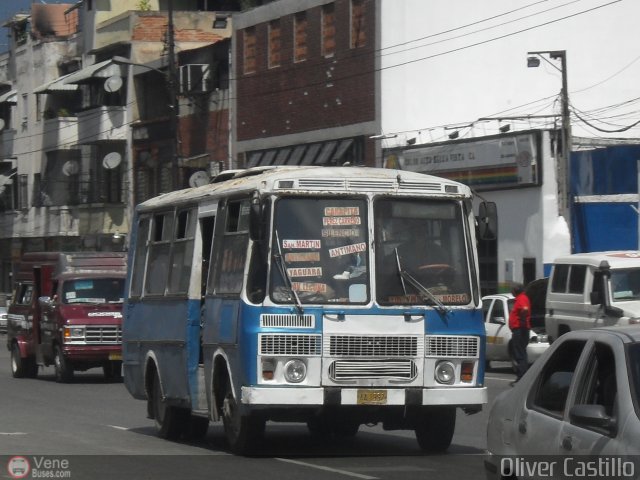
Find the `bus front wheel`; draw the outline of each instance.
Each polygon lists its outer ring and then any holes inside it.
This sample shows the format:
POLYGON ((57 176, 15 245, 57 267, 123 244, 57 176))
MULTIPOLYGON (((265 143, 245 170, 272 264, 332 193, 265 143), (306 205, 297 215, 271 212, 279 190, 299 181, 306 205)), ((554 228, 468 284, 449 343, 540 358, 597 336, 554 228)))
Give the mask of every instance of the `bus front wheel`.
POLYGON ((222 409, 222 418, 226 437, 230 448, 233 453, 241 455, 251 454, 257 441, 263 436, 265 425, 264 419, 254 416, 241 414, 239 406, 233 393, 229 379, 227 379, 224 393, 222 409))
POLYGON ((156 370, 153 382, 151 404, 152 410, 155 421, 157 431, 159 436, 164 439, 173 440, 177 439, 182 433, 187 420, 187 411, 174 406, 168 405, 162 393, 162 389, 158 373, 156 370))
POLYGON ((456 407, 435 407, 428 410, 421 415, 417 425, 415 427, 416 438, 421 449, 426 452, 431 453, 438 453, 446 451, 450 445, 454 434, 456 419, 456 407))

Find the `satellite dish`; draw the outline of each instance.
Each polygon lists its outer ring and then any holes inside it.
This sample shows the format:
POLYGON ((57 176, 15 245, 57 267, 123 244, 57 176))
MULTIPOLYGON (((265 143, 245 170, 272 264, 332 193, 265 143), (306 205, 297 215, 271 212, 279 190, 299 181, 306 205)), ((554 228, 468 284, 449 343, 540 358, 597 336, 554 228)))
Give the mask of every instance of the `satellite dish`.
POLYGON ((189 181, 189 185, 192 187, 197 187, 205 185, 209 183, 209 176, 206 171, 197 171, 190 176, 189 181))
POLYGON ((103 159, 102 164, 105 169, 110 170, 117 168, 120 164, 122 160, 121 154, 117 152, 109 152, 103 159))
POLYGON ((112 76, 107 78, 104 83, 104 89, 108 92, 113 93, 117 91, 122 87, 123 81, 121 76, 117 75, 112 76))
POLYGON ((78 161, 74 160, 68 160, 70 161, 65 162, 62 167, 62 172, 65 176, 69 176, 78 174, 79 170, 79 165, 78 161))
POLYGON ((0 118, 0 130, 4 129, 5 125, 5 120, 0 118))

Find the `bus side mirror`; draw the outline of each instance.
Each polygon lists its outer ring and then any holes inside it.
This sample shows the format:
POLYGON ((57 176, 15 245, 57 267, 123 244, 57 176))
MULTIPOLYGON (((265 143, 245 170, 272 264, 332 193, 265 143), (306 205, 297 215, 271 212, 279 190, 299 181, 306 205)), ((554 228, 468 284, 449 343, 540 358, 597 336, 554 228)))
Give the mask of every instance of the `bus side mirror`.
POLYGON ((252 241, 258 242, 264 240, 263 205, 255 195, 251 202, 250 211, 249 235, 252 241))
POLYGON ((483 240, 495 240, 497 237, 497 207, 495 202, 489 202, 483 201, 479 206, 479 212, 477 220, 478 222, 478 230, 479 238, 483 240))

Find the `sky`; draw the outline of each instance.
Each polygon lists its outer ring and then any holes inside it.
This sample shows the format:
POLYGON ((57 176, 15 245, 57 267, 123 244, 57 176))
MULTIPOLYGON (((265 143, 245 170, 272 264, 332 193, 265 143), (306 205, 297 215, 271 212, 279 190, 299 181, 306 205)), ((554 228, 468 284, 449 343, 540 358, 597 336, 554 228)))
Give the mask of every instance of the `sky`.
POLYGON ((566 52, 568 92, 571 109, 572 134, 577 137, 603 137, 640 138, 640 85, 640 48, 637 21, 640 16, 640 0, 389 0, 383 3, 382 17, 390 28, 383 28, 380 58, 384 93, 382 133, 398 136, 385 142, 384 147, 403 146, 408 138, 416 138, 418 143, 446 140, 450 130, 459 130, 460 138, 497 134, 500 121, 483 118, 510 117, 511 130, 520 130, 553 125, 553 118, 530 119, 530 116, 547 116, 560 111, 559 93, 562 87, 562 74, 559 61, 544 53, 539 68, 527 68, 528 52, 562 50, 566 52))

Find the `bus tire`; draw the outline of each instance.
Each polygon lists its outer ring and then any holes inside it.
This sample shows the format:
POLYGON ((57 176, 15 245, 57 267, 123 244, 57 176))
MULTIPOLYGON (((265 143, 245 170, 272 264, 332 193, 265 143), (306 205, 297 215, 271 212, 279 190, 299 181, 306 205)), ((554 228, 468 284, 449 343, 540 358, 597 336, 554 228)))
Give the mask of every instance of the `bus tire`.
POLYGON ((155 370, 151 394, 151 408, 155 422, 157 433, 160 438, 170 440, 174 440, 179 438, 185 430, 188 419, 186 415, 189 413, 185 410, 168 404, 164 398, 158 373, 155 370))
POLYGON ((456 419, 456 407, 435 407, 426 411, 420 418, 419 422, 415 427, 416 438, 421 449, 427 453, 440 453, 446 451, 450 445, 454 434, 456 419))
POLYGON ((62 383, 69 383, 73 379, 74 373, 73 367, 69 360, 65 358, 62 349, 59 345, 55 345, 54 350, 54 364, 55 378, 57 382, 62 383))
POLYGON ((242 455, 248 455, 252 454, 257 442, 264 434, 265 424, 264 419, 249 415, 242 415, 240 411, 239 406, 234 396, 229 379, 227 377, 223 400, 222 417, 225 434, 231 451, 235 454, 242 455))

